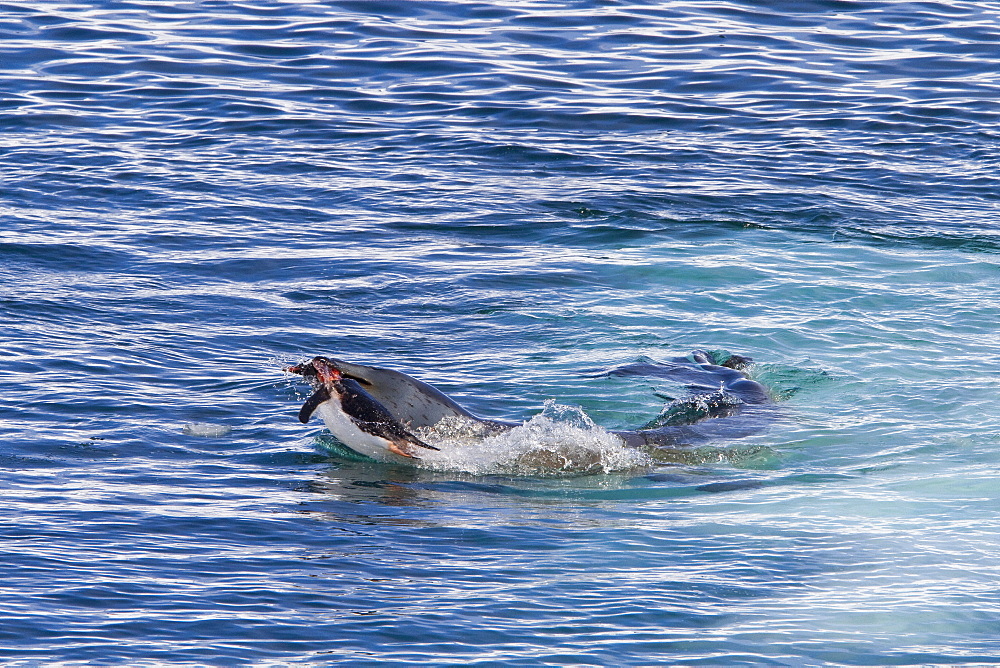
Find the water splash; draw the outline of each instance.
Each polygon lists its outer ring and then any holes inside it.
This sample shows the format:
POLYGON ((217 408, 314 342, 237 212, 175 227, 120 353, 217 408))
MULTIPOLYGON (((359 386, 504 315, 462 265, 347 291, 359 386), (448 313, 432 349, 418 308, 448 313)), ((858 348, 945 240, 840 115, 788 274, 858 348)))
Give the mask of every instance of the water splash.
POLYGON ((546 402, 543 411, 517 427, 498 433, 487 425, 462 418, 448 417, 432 427, 419 429, 415 432, 420 438, 440 448, 438 452, 422 453, 420 467, 438 470, 462 471, 477 474, 497 474, 546 476, 599 474, 648 467, 654 463, 645 452, 626 447, 620 438, 598 426, 580 408, 560 405, 551 400, 546 402))
POLYGON ((738 397, 721 389, 712 393, 697 395, 677 400, 673 400, 665 406, 657 417, 642 427, 642 429, 655 429, 670 426, 694 424, 706 419, 731 416, 739 412, 745 403, 738 397))

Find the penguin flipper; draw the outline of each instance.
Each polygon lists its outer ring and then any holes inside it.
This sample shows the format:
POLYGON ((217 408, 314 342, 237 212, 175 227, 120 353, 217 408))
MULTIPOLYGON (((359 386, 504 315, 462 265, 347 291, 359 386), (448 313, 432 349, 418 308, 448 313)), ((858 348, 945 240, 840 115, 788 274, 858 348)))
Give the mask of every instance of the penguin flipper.
POLYGON ((299 411, 298 418, 303 424, 307 423, 319 405, 330 399, 330 392, 325 386, 321 386, 308 398, 299 411))

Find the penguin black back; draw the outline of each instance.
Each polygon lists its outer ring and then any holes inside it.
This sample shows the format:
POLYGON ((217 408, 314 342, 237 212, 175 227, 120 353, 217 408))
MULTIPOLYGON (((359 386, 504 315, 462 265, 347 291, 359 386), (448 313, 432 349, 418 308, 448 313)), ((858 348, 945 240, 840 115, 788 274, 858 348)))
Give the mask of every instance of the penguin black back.
POLYGON ((438 450, 438 448, 425 443, 409 432, 389 411, 386 407, 364 390, 358 382, 349 378, 341 378, 333 382, 335 391, 339 393, 342 409, 356 425, 364 431, 385 437, 391 440, 407 442, 431 450, 438 450))
POLYGON ((340 394, 341 404, 345 413, 357 422, 370 423, 382 423, 399 424, 386 407, 362 388, 358 382, 349 378, 342 378, 333 382, 340 394))

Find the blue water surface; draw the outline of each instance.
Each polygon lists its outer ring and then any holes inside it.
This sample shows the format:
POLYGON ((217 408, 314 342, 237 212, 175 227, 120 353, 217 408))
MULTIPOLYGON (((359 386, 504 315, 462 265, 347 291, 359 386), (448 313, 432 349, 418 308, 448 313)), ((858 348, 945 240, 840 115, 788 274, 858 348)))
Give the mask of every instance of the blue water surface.
POLYGON ((1000 454, 1000 334, 1000 2, 634 2, 629 0, 320 2, 100 0, 93 2, 6 2, 0 10, 0 660, 15 664, 272 664, 890 665, 1000 662, 1000 454), (665 379, 605 375, 616 365, 681 356, 697 348, 746 354, 778 405, 767 429, 604 462, 598 471, 389 465, 354 456, 316 423, 295 420, 308 388, 281 368, 318 353, 398 369, 432 383, 483 417, 530 422, 553 405, 576 407, 607 430, 644 424, 686 389, 665 379))

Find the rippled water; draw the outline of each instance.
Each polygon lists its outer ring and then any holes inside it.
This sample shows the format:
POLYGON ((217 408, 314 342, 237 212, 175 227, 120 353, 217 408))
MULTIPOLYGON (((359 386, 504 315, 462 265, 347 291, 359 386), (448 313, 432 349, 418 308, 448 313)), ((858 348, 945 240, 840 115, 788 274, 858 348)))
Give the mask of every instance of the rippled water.
POLYGON ((23 662, 175 663, 690 664, 914 664, 998 661, 998 380, 1000 2, 540 2, 132 2, 0 4, 0 564, 0 658, 23 662), (779 401, 768 430, 659 452, 573 475, 482 468, 476 457, 437 467, 388 466, 353 456, 319 428, 294 419, 308 388, 281 367, 319 353, 399 369, 434 384, 481 416, 541 425, 550 399, 610 430, 644 424, 685 389, 662 379, 602 375, 615 365, 685 354, 696 349, 724 349, 755 358, 753 373, 779 401))

